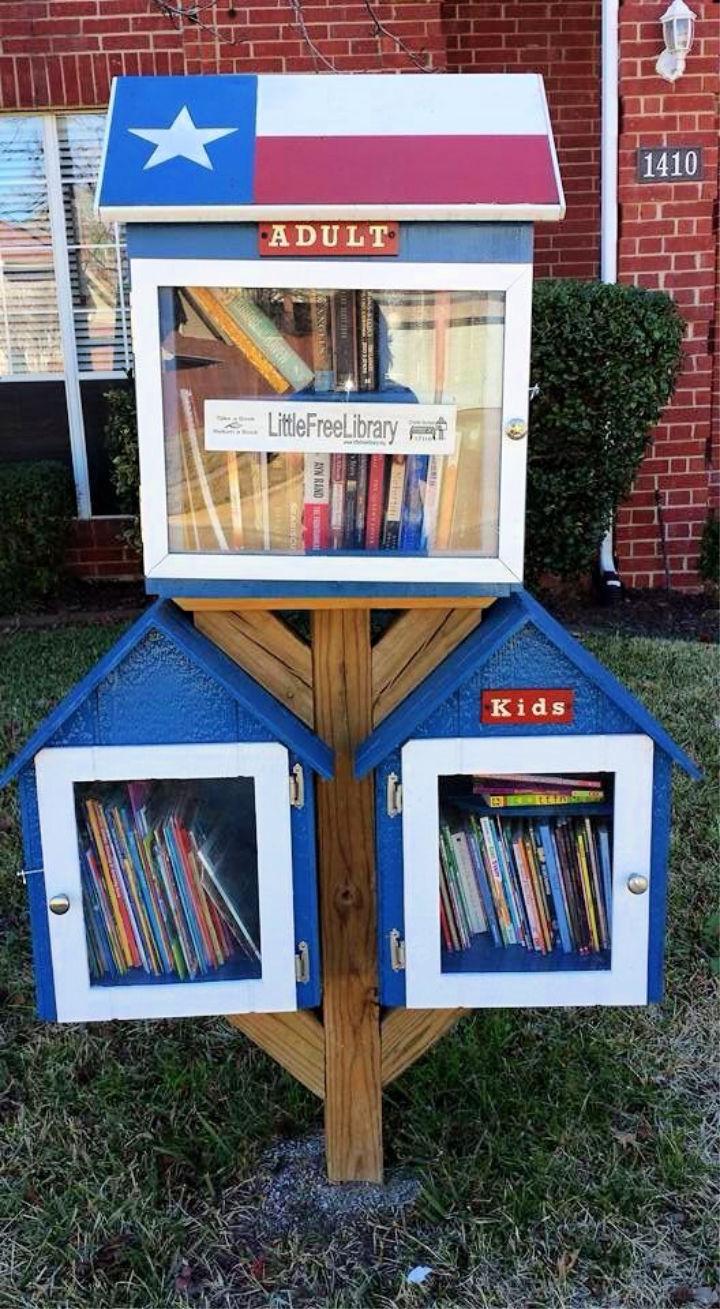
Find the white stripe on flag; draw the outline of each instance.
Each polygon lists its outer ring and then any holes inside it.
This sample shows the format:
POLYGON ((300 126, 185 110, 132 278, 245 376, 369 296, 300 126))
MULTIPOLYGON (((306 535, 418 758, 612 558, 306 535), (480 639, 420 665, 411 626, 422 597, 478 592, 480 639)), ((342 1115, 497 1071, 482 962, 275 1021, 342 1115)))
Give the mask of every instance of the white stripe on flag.
POLYGON ((536 74, 482 74, 432 75, 362 74, 329 76, 310 74, 258 75, 256 130, 257 137, 330 136, 484 136, 550 135, 541 77, 536 74))

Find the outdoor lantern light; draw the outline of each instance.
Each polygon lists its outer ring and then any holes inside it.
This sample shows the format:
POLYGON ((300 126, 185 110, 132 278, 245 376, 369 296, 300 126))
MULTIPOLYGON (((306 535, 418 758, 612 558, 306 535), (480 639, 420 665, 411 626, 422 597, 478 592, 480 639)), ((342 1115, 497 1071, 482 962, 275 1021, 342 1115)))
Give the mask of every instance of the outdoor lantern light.
POLYGON ((673 0, 660 20, 662 26, 665 49, 658 58, 656 65, 656 72, 666 80, 673 82, 682 76, 685 70, 686 57, 692 46, 696 16, 683 0, 673 0))

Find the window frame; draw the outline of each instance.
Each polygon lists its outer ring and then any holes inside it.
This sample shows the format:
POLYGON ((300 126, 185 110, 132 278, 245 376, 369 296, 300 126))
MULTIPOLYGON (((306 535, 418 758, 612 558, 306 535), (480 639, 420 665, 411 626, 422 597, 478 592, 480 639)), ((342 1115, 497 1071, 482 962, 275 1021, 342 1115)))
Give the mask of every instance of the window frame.
MULTIPOLYGON (((126 380, 127 369, 93 371, 81 370, 78 363, 76 331, 64 202, 58 126, 60 119, 88 114, 106 117, 105 111, 93 109, 55 113, 12 113, 9 117, 38 119, 42 125, 43 157, 48 200, 52 266, 54 270, 61 356, 63 361, 63 372, 2 374, 0 384, 63 381, 65 389, 71 461, 76 495, 77 516, 82 520, 92 517, 89 465, 82 401, 81 382, 93 380, 126 380)), ((107 244, 114 248, 119 271, 123 337, 127 362, 130 358, 129 308, 121 276, 122 246, 118 224, 108 224, 111 237, 107 244)))
POLYGON ((71 909, 61 916, 47 911, 58 1022, 213 1015, 246 1012, 285 1012, 297 1010, 291 820, 288 786, 289 751, 278 742, 263 743, 214 743, 150 746, 115 746, 48 748, 40 751, 35 761, 46 902, 56 895, 68 895, 71 909), (81 879, 73 787, 75 782, 170 778, 253 777, 255 791, 262 974, 260 978, 91 986, 83 912, 81 879))
POLYGON ((403 814, 403 880, 407 1007, 525 1007, 579 1005, 643 1005, 647 1003, 651 894, 634 895, 627 886, 629 876, 639 873, 651 878, 654 743, 648 736, 630 733, 601 735, 485 737, 413 740, 402 750, 403 814), (470 973, 442 972, 439 896, 439 777, 465 773, 519 772, 597 772, 614 773, 613 853, 611 959, 609 969, 470 973))
POLYGON ((378 583, 497 584, 519 585, 523 575, 527 439, 513 441, 504 431, 511 418, 528 422, 528 387, 533 265, 492 263, 381 263, 344 260, 336 262, 286 259, 274 264, 254 260, 132 258, 131 263, 131 322, 135 356, 140 465, 140 495, 145 574, 148 579, 165 582, 180 579, 196 582, 260 582, 265 581, 378 583), (322 289, 372 289, 471 290, 505 293, 505 318, 499 511, 499 546, 497 556, 436 555, 419 557, 332 553, 317 556, 243 552, 227 554, 169 552, 161 361, 159 288, 195 285, 211 287, 313 286, 322 289))

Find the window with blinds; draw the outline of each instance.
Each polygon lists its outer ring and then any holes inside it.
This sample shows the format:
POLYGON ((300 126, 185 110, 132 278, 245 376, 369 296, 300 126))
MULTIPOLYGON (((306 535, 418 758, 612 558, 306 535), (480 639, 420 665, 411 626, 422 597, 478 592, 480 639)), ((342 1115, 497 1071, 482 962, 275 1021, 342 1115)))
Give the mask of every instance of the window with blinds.
POLYGON ((0 121, 0 378, 10 379, 41 375, 45 378, 63 373, 63 362, 51 228, 44 140, 44 123, 41 117, 1 116, 0 121))
POLYGON ((57 127, 63 207, 66 227, 68 260, 72 298, 74 335, 80 375, 126 371, 130 368, 127 274, 120 234, 116 226, 105 225, 93 211, 93 197, 100 164, 105 115, 75 114, 58 117, 57 127))

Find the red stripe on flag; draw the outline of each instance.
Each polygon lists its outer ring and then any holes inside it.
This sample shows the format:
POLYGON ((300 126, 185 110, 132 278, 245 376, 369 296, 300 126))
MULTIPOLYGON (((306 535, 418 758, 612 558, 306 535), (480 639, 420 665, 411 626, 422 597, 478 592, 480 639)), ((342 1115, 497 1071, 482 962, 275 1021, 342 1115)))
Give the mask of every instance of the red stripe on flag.
POLYGON ((558 195, 549 143, 545 136, 501 136, 265 137, 256 138, 254 199, 257 204, 295 203, 300 204, 558 204, 558 195))

